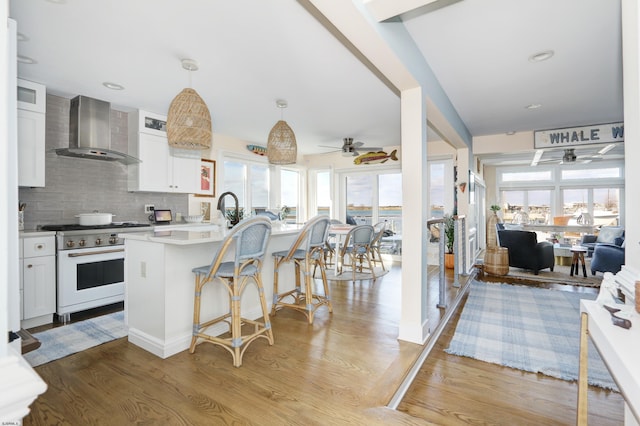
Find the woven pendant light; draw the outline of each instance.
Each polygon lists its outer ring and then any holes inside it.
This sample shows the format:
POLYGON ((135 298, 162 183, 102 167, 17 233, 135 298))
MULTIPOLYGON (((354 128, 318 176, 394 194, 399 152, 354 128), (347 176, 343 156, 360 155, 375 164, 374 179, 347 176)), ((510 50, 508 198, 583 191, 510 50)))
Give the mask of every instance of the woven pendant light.
MULTIPOLYGON (((170 106, 167 119, 167 135, 169 145, 175 148, 197 150, 209 149, 211 147, 212 133, 211 116, 207 106, 197 92, 191 88, 185 88, 174 98, 170 106)), ((194 71, 198 69, 197 63, 192 60, 186 59, 182 61, 182 67, 190 71, 194 71)))
MULTIPOLYGON (((278 165, 295 164, 297 157, 297 147, 295 135, 293 131, 285 121, 281 119, 274 125, 269 134, 267 146, 267 155, 269 163, 278 165)), ((283 109, 287 107, 287 102, 279 99, 276 103, 277 107, 283 109)))

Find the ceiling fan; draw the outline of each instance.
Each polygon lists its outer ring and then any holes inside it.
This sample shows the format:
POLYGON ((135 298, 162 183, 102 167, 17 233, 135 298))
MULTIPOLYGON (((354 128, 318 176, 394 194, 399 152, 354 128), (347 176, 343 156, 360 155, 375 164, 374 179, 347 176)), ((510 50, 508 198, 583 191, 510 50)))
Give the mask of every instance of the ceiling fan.
POLYGON ((615 144, 610 144, 596 152, 590 153, 576 154, 576 148, 567 148, 561 151, 557 150, 548 151, 551 158, 542 159, 544 150, 537 150, 532 161, 531 165, 555 163, 558 164, 585 163, 602 160, 604 159, 607 152, 615 148, 615 144), (562 152, 561 156, 557 155, 562 152))
POLYGON ((337 150, 335 146, 329 146, 319 145, 320 147, 327 148, 332 148, 335 150, 330 152, 336 152, 341 151, 344 156, 356 156, 360 155, 360 151, 364 151, 368 152, 373 151, 379 151, 383 149, 380 147, 370 147, 364 146, 364 143, 359 141, 354 142, 353 138, 344 138, 342 147, 338 148, 337 150))

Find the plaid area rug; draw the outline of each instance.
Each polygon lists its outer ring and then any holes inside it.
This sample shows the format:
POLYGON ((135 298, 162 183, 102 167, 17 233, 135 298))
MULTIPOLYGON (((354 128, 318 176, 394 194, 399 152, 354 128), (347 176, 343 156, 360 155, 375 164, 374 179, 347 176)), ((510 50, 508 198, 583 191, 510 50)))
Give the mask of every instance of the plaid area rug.
POLYGON ((24 357, 31 366, 35 367, 86 349, 126 336, 127 332, 124 322, 124 311, 110 314, 55 328, 38 333, 32 335, 41 342, 41 346, 36 350, 25 354, 24 357))
MULTIPOLYGON (((566 380, 577 380, 579 363, 580 311, 580 298, 594 300, 597 295, 576 293, 530 287, 488 283, 473 281, 453 338, 446 352, 453 355, 459 355, 535 373, 539 373, 566 380)), ((591 341, 589 345, 588 383, 603 388, 617 390, 614 382, 591 341)))

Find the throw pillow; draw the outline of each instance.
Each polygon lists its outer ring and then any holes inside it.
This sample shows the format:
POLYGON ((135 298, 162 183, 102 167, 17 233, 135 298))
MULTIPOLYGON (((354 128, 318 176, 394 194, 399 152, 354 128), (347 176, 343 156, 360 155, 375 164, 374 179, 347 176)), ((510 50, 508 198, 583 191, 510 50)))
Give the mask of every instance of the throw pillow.
POLYGON ((602 227, 598 235, 597 240, 598 243, 608 243, 612 244, 615 243, 615 239, 624 236, 624 228, 618 227, 602 227))

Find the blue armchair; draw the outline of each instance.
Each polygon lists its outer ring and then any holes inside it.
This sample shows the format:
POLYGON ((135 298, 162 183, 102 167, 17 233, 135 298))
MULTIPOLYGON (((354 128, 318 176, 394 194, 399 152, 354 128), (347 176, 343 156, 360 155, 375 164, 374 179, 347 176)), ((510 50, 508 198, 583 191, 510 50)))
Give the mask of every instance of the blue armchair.
POLYGON ((624 241, 622 246, 614 244, 599 243, 595 245, 590 265, 592 275, 594 275, 598 272, 610 272, 614 274, 618 273, 625 261, 625 254, 624 241))
POLYGON ((588 257, 592 257, 596 244, 603 243, 614 244, 620 246, 624 238, 624 228, 613 226, 602 226, 597 236, 592 234, 583 235, 580 245, 588 248, 588 257))

